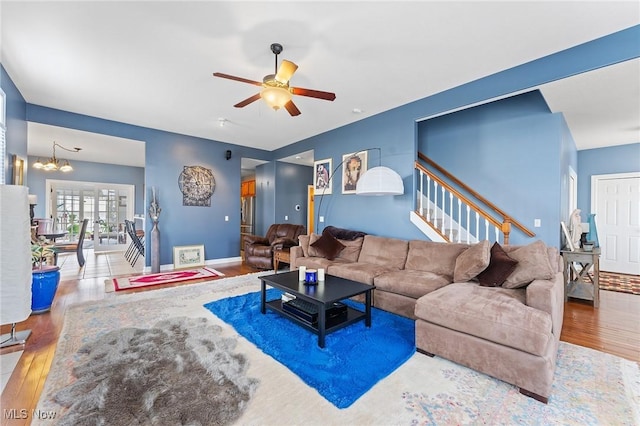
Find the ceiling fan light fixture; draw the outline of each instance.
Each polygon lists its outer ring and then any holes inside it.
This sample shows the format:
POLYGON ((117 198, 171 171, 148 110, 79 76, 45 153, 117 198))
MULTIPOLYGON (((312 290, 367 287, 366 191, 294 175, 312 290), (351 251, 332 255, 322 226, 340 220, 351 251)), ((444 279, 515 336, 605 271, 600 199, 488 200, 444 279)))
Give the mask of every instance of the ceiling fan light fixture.
POLYGON ((272 108, 275 110, 277 110, 283 107, 291 100, 292 96, 289 90, 282 87, 278 87, 266 86, 260 93, 261 98, 272 108))
POLYGON ((283 60, 280 66, 276 75, 275 76, 275 80, 282 84, 287 84, 297 69, 299 67, 294 63, 287 60, 283 60))

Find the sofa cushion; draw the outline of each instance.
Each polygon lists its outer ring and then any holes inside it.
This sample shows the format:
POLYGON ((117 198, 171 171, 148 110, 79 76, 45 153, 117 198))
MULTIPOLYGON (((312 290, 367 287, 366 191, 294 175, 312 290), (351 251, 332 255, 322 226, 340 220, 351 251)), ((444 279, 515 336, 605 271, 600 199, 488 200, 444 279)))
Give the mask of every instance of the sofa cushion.
POLYGON ((344 245, 344 249, 338 254, 336 258, 351 262, 357 262, 359 257, 362 246, 365 237, 360 237, 353 240, 347 240, 337 239, 344 245))
POLYGON ((332 265, 339 264, 344 264, 349 263, 342 259, 338 259, 330 260, 323 257, 317 257, 313 256, 311 257, 298 257, 296 260, 296 267, 305 266, 306 268, 319 269, 321 268, 328 272, 328 268, 332 265))
POLYGON ((506 248, 509 256, 513 259, 518 261, 516 268, 506 279, 502 286, 506 288, 517 288, 524 287, 530 283, 535 279, 549 280, 555 276, 555 271, 549 261, 549 255, 545 243, 539 240, 528 245, 516 248, 506 248))
POLYGON ((416 303, 415 312, 416 317, 432 323, 543 357, 548 346, 553 339, 551 315, 546 312, 524 305, 525 289, 507 289, 500 287, 483 287, 468 282, 466 283, 453 283, 419 298, 416 303))
POLYGON ((358 259, 358 263, 363 263, 380 265, 388 269, 403 269, 407 256, 408 246, 408 242, 405 240, 368 235, 365 235, 361 251, 358 259))
POLYGON ((517 261, 509 257, 499 243, 495 242, 491 248, 491 254, 489 266, 477 276, 477 278, 481 286, 494 287, 502 286, 501 285, 513 271, 517 265, 517 261))
POLYGON ((302 248, 304 257, 308 257, 309 255, 309 249, 310 235, 301 235, 298 237, 299 245, 302 248))
POLYGON ((428 271, 406 270, 386 272, 375 277, 373 283, 376 287, 376 291, 384 291, 389 293, 393 293, 417 299, 424 295, 447 285, 451 282, 447 277, 434 274, 428 271))
POLYGON ((323 232, 322 236, 314 242, 309 245, 319 251, 322 256, 330 260, 332 260, 346 247, 337 240, 334 236, 327 232, 323 232))
POLYGON ((454 282, 465 282, 470 280, 475 277, 489 266, 491 255, 491 243, 487 240, 485 240, 473 245, 459 255, 456 259, 453 278, 454 282))
POLYGON ((409 249, 405 269, 419 270, 420 271, 431 272, 437 275, 448 276, 452 280, 453 278, 456 260, 460 254, 469 248, 468 244, 434 242, 421 240, 413 240, 409 242, 409 249))
POLYGON ((373 285, 374 279, 375 277, 391 270, 393 270, 383 265, 358 262, 356 263, 337 263, 331 264, 328 268, 328 274, 363 283, 373 285))

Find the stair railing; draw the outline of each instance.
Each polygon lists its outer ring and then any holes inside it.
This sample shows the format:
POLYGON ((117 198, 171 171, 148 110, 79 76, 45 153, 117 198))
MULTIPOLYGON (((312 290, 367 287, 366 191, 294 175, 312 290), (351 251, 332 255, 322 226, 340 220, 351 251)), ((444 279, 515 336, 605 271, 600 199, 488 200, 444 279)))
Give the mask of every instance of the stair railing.
POLYGON ((418 179, 418 199, 416 209, 416 213, 434 230, 446 241, 471 243, 484 239, 499 241, 502 234, 502 244, 508 244, 512 224, 528 236, 533 237, 534 233, 469 187, 422 153, 418 153, 419 158, 435 169, 449 181, 457 185, 460 190, 431 171, 416 160, 415 167, 418 179), (465 195, 463 191, 470 195, 465 195))

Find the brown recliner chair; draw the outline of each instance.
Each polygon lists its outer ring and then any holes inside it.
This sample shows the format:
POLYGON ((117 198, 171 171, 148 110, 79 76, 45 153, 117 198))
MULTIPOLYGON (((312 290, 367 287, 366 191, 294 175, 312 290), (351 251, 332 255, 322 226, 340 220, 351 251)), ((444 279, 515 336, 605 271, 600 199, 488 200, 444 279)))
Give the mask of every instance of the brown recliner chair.
POLYGON ((245 262, 250 265, 262 269, 273 269, 273 251, 279 249, 287 249, 298 244, 298 236, 306 233, 306 229, 303 225, 287 224, 272 224, 269 228, 265 237, 250 235, 244 235, 243 240, 245 262))

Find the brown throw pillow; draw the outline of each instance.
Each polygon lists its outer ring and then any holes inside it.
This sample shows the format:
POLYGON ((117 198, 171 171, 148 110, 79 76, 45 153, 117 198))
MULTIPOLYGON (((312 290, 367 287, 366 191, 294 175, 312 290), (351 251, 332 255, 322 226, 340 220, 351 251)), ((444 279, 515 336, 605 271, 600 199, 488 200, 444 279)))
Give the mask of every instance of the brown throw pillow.
POLYGON ((340 243, 337 239, 327 232, 323 232, 322 236, 317 240, 309 246, 314 247, 318 251, 319 251, 322 256, 329 260, 333 260, 345 247, 342 243, 340 243))
POLYGON ((477 276, 481 286, 494 287, 500 287, 503 283, 516 267, 518 262, 508 256, 498 242, 495 242, 491 248, 491 256, 489 266, 477 276))
POLYGON ((501 286, 505 288, 519 288, 524 287, 536 279, 549 280, 555 276, 555 271, 549 260, 547 248, 544 242, 539 240, 530 244, 509 252, 509 256, 513 259, 518 261, 518 265, 513 272, 501 286))
POLYGON ((491 246, 489 240, 485 240, 471 246, 456 258, 454 273, 454 282, 466 282, 475 277, 489 266, 491 257, 491 246))

